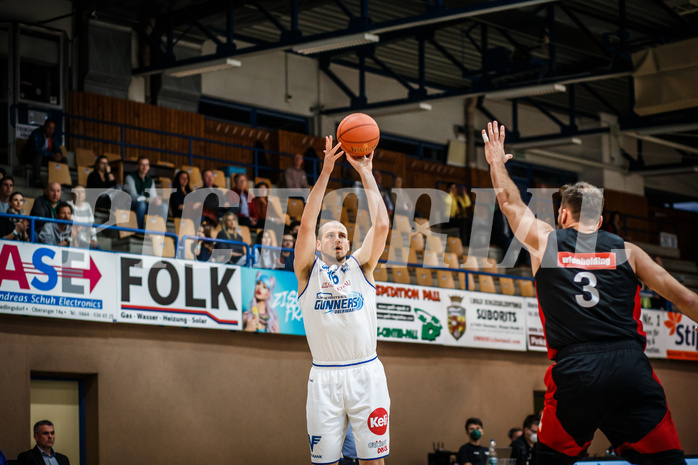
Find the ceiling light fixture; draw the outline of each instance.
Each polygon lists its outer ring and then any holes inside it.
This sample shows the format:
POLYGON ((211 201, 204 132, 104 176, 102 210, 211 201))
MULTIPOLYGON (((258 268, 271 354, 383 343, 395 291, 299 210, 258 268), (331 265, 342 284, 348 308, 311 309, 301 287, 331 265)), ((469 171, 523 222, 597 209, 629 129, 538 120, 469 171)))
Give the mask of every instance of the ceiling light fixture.
POLYGON ((372 116, 385 116, 398 115, 432 110, 432 106, 430 104, 423 102, 405 104, 364 110, 372 116))
POLYGON ((495 100, 502 100, 543 95, 566 92, 566 87, 565 85, 554 83, 556 84, 549 84, 534 86, 530 86, 507 89, 497 91, 487 92, 484 94, 485 98, 495 100))
POLYGON ((184 77, 211 72, 237 68, 241 67, 241 62, 231 58, 221 58, 219 59, 179 66, 167 69, 164 72, 169 75, 175 77, 184 77))
POLYGON ((575 137, 563 137, 561 138, 556 138, 536 140, 507 144, 507 147, 513 149, 528 149, 545 148, 569 145, 582 145, 582 139, 575 137))
POLYGON ((341 49, 379 42, 379 36, 368 33, 355 34, 319 40, 301 44, 292 47, 293 51, 300 54, 307 55, 315 54, 328 51, 341 49))

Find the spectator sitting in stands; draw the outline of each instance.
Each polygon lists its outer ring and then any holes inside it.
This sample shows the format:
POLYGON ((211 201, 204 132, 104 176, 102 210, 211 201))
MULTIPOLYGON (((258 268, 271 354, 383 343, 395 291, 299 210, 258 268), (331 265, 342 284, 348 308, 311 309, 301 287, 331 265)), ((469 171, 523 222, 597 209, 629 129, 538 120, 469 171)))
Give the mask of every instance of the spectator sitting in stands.
POLYGON ((273 246, 271 233, 267 230, 263 230, 262 234, 258 234, 255 244, 263 247, 255 248, 254 266, 259 268, 272 269, 278 267, 279 251, 267 248, 273 246))
POLYGON ((468 436, 468 442, 461 447, 457 455, 457 463, 460 465, 485 465, 488 460, 488 449, 480 445, 480 441, 483 434, 483 422, 478 418, 469 418, 465 424, 465 429, 468 436))
MULTIPOLYGON (((0 219, 0 238, 8 240, 29 241, 30 238, 29 233, 29 221, 24 219, 4 217, 0 219)), ((4 213, 19 215, 26 215, 24 208, 24 198, 21 192, 15 192, 10 196, 9 203, 9 209, 4 213)))
MULTIPOLYGON (((288 251, 282 250, 279 256, 277 269, 279 268, 285 271, 294 271, 294 263, 295 255, 293 250, 288 251)), ((294 249, 295 245, 295 238, 289 231, 285 231, 282 237, 282 241, 281 246, 285 249, 294 249)))
POLYGON ((395 189, 403 189, 403 178, 400 176, 396 176, 394 179, 394 185, 391 191, 391 199, 394 198, 395 214, 407 216, 414 215, 414 205, 412 201, 408 196, 404 195, 400 198, 398 198, 397 194, 392 191, 395 189))
POLYGON ((525 419, 523 425, 523 434, 511 443, 512 452, 511 457, 516 459, 516 465, 526 465, 529 463, 536 463, 534 449, 534 445, 537 441, 537 436, 538 426, 540 422, 540 418, 536 415, 528 415, 525 419))
POLYGON ((625 239, 623 232, 622 216, 620 212, 614 211, 609 214, 609 219, 603 227, 603 229, 620 237, 625 239))
POLYGON ((308 188, 309 186, 307 179, 307 175, 303 168, 304 159, 302 154, 296 153, 293 158, 293 165, 288 167, 284 172, 284 187, 289 188, 308 188))
POLYGON ((518 427, 512 427, 507 434, 508 439, 509 438, 510 442, 512 442, 520 437, 523 433, 523 429, 518 427))
MULTIPOLYGON (((234 196, 229 190, 224 192, 225 201, 221 205, 220 199, 213 195, 209 195, 202 204, 198 203, 193 204, 195 212, 202 208, 202 221, 215 226, 218 224, 218 218, 228 212, 233 212, 234 196)), ((202 172, 202 179, 203 185, 200 189, 218 189, 224 191, 215 185, 215 177, 212 170, 207 169, 202 172)))
MULTIPOLYGON (((115 188, 116 182, 114 175, 111 173, 111 169, 107 156, 101 155, 96 158, 93 170, 88 176, 87 180, 86 187, 90 189, 99 189, 104 191, 115 188)), ((95 209, 109 209, 110 201, 105 197, 99 197, 95 205, 95 209)))
MULTIPOLYGON (((56 218, 57 213, 56 208, 60 200, 62 193, 62 189, 60 184, 56 182, 53 182, 48 184, 44 191, 44 195, 36 199, 29 216, 33 216, 47 218, 56 218)), ((35 221, 35 230, 38 232, 43 228, 44 222, 40 221, 35 221)))
POLYGON ((40 176, 41 166, 46 165, 50 162, 68 163, 65 157, 64 157, 60 148, 60 138, 55 130, 56 126, 55 120, 47 119, 42 127, 37 128, 32 131, 22 151, 22 158, 24 163, 28 164, 32 164, 33 172, 32 187, 43 187, 40 176))
POLYGON ((374 168, 373 173, 374 177, 382 198, 386 206, 387 211, 389 216, 392 217, 393 215, 394 207, 391 198, 390 194, 386 188, 382 187, 382 173, 374 168))
POLYGON ((251 227, 256 227, 258 222, 259 217, 256 210, 255 205, 252 201, 252 197, 248 191, 246 174, 238 173, 234 177, 234 186, 232 190, 234 192, 239 196, 239 206, 235 209, 237 214, 240 225, 251 227))
POLYGON ((469 244, 470 231, 472 226, 469 209, 471 205, 471 201, 464 189, 460 192, 457 183, 450 183, 448 187, 449 196, 451 200, 450 219, 449 226, 458 228, 460 237, 463 244, 469 244))
POLYGON ((169 201, 169 206, 171 213, 174 218, 181 218, 184 204, 185 198, 192 190, 189 184, 189 175, 187 171, 182 170, 177 172, 174 178, 174 185, 176 190, 171 195, 169 201))
POLYGON ((256 226, 259 230, 265 228, 267 218, 272 222, 278 224, 282 223, 281 214, 273 204, 269 202, 269 186, 264 182, 260 182, 255 185, 255 195, 252 201, 254 208, 257 213, 258 221, 256 226))
POLYGON ((6 213, 9 207, 9 199, 13 192, 14 185, 14 181, 12 176, 5 176, 0 179, 0 213, 6 213))
MULTIPOLYGON (((222 228, 215 239, 230 241, 245 242, 239 231, 239 226, 238 219, 235 214, 229 212, 223 215, 221 222, 222 228)), ((245 246, 229 243, 215 242, 215 249, 230 251, 230 256, 226 255, 221 260, 220 256, 223 254, 217 254, 214 261, 226 261, 230 264, 246 264, 245 246)))
MULTIPOLYGON (((94 224, 95 220, 92 208, 89 203, 85 202, 86 193, 84 187, 80 186, 76 186, 72 191, 72 200, 68 202, 73 211, 72 216, 72 220, 77 223, 85 223, 94 224)), ((89 244, 90 248, 95 249, 99 248, 96 236, 96 231, 94 227, 80 226, 81 229, 76 239, 82 244, 89 244)))
MULTIPOLYGON (((214 246, 213 242, 200 240, 195 243, 193 252, 195 256, 198 261, 209 262, 214 246)), ((212 229, 211 225, 207 224, 202 224, 199 226, 198 237, 201 238, 211 238, 212 234, 212 229)))
POLYGON ((299 220, 294 220, 293 222, 292 220, 288 228, 288 232, 295 238, 296 238, 301 224, 299 220))
POLYGON ((148 174, 150 167, 149 159, 141 156, 138 160, 138 167, 136 172, 131 173, 126 176, 123 188, 131 197, 131 208, 136 214, 139 229, 144 229, 144 220, 146 213, 159 216, 166 219, 168 205, 157 194, 154 181, 148 174))
MULTIPOLYGON (((50 222, 46 222, 39 233, 39 242, 48 245, 68 246, 73 242, 72 233, 72 229, 70 224, 50 222)), ((56 208, 57 215, 55 219, 71 221, 72 216, 72 208, 67 202, 60 202, 56 208)), ((77 233, 81 228, 80 226, 74 226, 77 233)), ((81 244, 76 244, 76 246, 81 246, 81 244)))

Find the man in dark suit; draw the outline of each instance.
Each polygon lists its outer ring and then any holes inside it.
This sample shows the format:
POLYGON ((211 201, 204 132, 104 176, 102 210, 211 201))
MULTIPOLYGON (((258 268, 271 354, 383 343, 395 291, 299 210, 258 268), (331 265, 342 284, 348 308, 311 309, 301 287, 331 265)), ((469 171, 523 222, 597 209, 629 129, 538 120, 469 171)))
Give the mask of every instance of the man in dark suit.
POLYGON ((69 459, 64 455, 58 453, 53 450, 53 446, 55 439, 55 431, 52 422, 45 420, 37 422, 34 426, 34 439, 37 445, 32 449, 28 451, 20 453, 17 458, 18 465, 70 465, 69 459))
POLYGON ((47 164, 52 161, 54 162, 67 163, 67 160, 63 156, 60 147, 60 138, 56 131, 56 122, 50 119, 46 119, 44 125, 32 131, 22 151, 23 163, 31 163, 33 168, 33 176, 32 185, 35 187, 43 187, 40 178, 40 172, 42 164, 47 164))

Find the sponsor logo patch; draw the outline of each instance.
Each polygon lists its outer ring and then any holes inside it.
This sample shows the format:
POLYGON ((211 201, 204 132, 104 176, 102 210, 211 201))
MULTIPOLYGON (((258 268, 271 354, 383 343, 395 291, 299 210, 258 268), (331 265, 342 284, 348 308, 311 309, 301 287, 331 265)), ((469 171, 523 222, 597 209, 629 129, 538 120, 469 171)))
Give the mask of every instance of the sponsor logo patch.
POLYGON ((582 253, 558 252, 557 262, 557 266, 564 268, 572 268, 592 270, 609 269, 616 269, 616 254, 611 252, 605 253, 582 253))
POLYGON ((357 292, 351 292, 346 295, 333 295, 329 293, 318 293, 316 296, 316 301, 314 307, 315 310, 324 310, 325 313, 332 313, 336 314, 349 313, 363 309, 364 301, 363 296, 357 292))
MULTIPOLYGON (((314 436, 308 435, 309 445, 310 443, 311 453, 312 453, 314 449, 314 446, 320 442, 321 438, 321 436, 314 436)), ((316 458, 321 458, 321 456, 317 457, 313 456, 316 458)))
POLYGON ((382 435, 386 433, 388 426, 388 421, 389 417, 387 411, 383 408, 377 408, 369 415, 368 422, 368 427, 372 433, 378 435, 382 435))

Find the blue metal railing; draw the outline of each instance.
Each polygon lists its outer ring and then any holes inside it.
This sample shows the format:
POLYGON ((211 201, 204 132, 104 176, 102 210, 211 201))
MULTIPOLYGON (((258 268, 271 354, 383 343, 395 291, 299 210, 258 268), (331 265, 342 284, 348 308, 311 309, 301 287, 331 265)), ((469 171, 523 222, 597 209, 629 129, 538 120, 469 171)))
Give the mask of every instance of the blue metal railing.
MULTIPOLYGON (((246 252, 244 253, 245 259, 245 266, 250 266, 251 259, 250 254, 250 245, 244 242, 221 239, 204 237, 193 235, 186 235, 181 238, 181 246, 178 251, 178 256, 181 260, 185 258, 186 248, 186 241, 192 240, 216 243, 227 244, 242 246, 246 252)), ((218 249, 221 250, 227 250, 225 249, 218 249)))
MULTIPOLYGON (((245 250, 244 256, 246 260, 244 266, 254 267, 255 263, 256 250, 265 249, 294 252, 294 249, 272 246, 265 246, 258 244, 251 247, 246 242, 201 237, 194 235, 186 235, 180 238, 174 233, 101 224, 97 223, 87 223, 24 215, 0 213, 0 218, 14 218, 28 220, 30 224, 29 229, 31 242, 36 242, 36 236, 35 225, 37 221, 46 223, 50 222, 75 226, 82 226, 97 229, 97 233, 105 230, 123 231, 146 235, 160 235, 173 238, 175 249, 175 258, 185 259, 185 249, 187 241, 193 240, 228 244, 240 246, 245 250)), ((435 266, 406 262, 385 260, 381 259, 378 263, 392 265, 398 267, 421 268, 433 271, 442 271, 465 274, 465 291, 471 290, 468 278, 472 275, 479 276, 490 276, 494 278, 507 278, 524 281, 534 281, 533 277, 479 271, 464 269, 435 266)), ((661 296, 652 291, 642 291, 640 296, 645 297, 656 298, 661 296)), ((673 311, 671 302, 667 301, 667 311, 673 311)))
POLYGON ((254 267, 257 263, 257 250, 264 249, 272 250, 281 252, 285 251, 286 252, 295 252, 294 249, 275 246, 265 246, 260 244, 256 244, 252 248, 251 253, 252 263, 249 265, 254 267))
POLYGON ((175 250, 177 250, 179 238, 176 234, 168 232, 117 226, 94 223, 75 222, 70 220, 63 220, 52 218, 41 217, 26 215, 21 215, 5 213, 0 213, 0 217, 23 219, 29 221, 29 228, 30 242, 36 243, 36 222, 64 224, 72 226, 82 226, 90 228, 95 228, 99 232, 106 229, 110 230, 131 232, 139 234, 160 235, 174 239, 175 250))
MULTIPOLYGON (((98 124, 102 124, 119 128, 120 133, 119 140, 105 139, 66 131, 64 137, 86 140, 120 146, 121 159, 125 159, 126 148, 131 148, 169 154, 188 158, 188 165, 193 166, 195 160, 205 160, 217 162, 227 165, 233 165, 253 169, 255 178, 259 176, 259 170, 283 172, 281 169, 259 165, 260 154, 268 154, 294 158, 293 154, 238 144, 213 140, 200 137, 138 127, 122 123, 117 123, 73 114, 65 113, 64 118, 85 121, 98 124), (130 143, 126 142, 126 130, 131 130, 188 140, 188 151, 184 152, 130 143), (252 151, 254 163, 250 163, 202 155, 194 153, 194 142, 202 142, 227 147, 252 151)), ((304 161, 311 161, 313 168, 309 178, 315 183, 320 172, 322 159, 310 157, 304 157, 304 161)), ((331 178, 331 181, 352 185, 355 181, 336 178, 331 178)), ((347 163, 338 163, 337 166, 351 166, 347 163)), ((394 176, 393 172, 383 171, 383 173, 394 176)))

